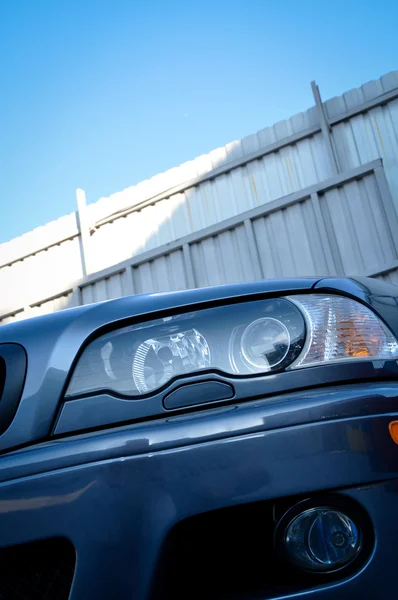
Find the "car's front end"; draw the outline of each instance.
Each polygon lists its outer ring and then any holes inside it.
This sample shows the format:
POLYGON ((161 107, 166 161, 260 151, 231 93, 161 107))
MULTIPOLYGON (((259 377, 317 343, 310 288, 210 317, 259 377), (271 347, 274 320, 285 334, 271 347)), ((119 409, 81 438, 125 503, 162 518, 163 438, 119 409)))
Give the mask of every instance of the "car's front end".
POLYGON ((312 279, 247 284, 129 298, 83 307, 0 328, 0 372, 2 383, 0 406, 0 554, 3 566, 0 582, 0 598, 143 599, 154 600, 196 598, 236 600, 288 598, 395 598, 396 526, 395 514, 398 489, 398 351, 398 289, 372 280, 312 279))

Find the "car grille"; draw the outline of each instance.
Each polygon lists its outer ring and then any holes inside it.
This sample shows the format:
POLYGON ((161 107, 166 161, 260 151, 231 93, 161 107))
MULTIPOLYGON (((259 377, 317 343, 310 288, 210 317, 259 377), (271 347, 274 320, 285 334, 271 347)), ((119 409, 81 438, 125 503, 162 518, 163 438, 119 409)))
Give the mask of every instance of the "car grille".
POLYGON ((54 540, 48 540, 1 549, 0 556, 1 573, 0 578, 0 600, 68 600, 75 568, 75 550, 71 543, 63 538, 54 540))

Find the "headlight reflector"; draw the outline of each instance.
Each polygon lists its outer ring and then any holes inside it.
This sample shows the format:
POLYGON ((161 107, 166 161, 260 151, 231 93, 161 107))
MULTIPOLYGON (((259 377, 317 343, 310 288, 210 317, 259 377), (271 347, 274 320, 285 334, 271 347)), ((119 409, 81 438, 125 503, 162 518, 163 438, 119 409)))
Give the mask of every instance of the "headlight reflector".
POLYGON ((134 355, 132 366, 132 374, 135 386, 139 392, 143 394, 151 391, 157 387, 164 385, 167 381, 177 374, 209 368, 211 364, 210 348, 204 336, 195 329, 177 333, 157 339, 150 339, 140 344, 134 355))
POLYGON ((286 326, 279 320, 268 317, 263 317, 253 322, 247 326, 242 335, 241 342, 241 349, 242 355, 247 363, 254 368, 266 371, 280 364, 286 356, 289 350, 290 344, 290 335, 286 326))

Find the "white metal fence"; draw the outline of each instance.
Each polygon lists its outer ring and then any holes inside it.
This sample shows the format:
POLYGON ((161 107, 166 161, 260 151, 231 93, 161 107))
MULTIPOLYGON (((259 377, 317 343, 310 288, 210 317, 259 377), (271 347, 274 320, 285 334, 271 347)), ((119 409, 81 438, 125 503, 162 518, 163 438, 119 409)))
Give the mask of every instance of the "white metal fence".
POLYGON ((313 84, 315 106, 305 112, 136 186, 86 207, 83 192, 78 193, 78 212, 0 246, 0 285, 3 290, 0 323, 66 307, 133 293, 174 289, 272 277, 336 274, 369 274, 398 283, 397 225, 398 197, 398 71, 322 104, 317 86, 313 84))

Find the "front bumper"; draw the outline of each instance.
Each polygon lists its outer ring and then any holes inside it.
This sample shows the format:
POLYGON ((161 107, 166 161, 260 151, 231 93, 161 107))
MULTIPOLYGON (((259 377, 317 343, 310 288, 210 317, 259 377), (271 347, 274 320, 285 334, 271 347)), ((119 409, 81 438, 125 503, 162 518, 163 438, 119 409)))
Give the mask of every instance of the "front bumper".
MULTIPOLYGON (((394 383, 375 383, 323 389, 219 409, 52 441, 4 455, 0 462, 0 517, 1 547, 7 547, 47 538, 66 537, 72 541, 77 553, 76 569, 70 596, 72 600, 101 599, 149 599, 166 538, 176 524, 195 515, 239 505, 247 505, 294 496, 311 497, 319 492, 330 491, 357 501, 369 515, 375 531, 375 545, 365 565, 347 578, 311 587, 310 597, 316 599, 352 598, 375 599, 395 597, 395 572, 398 553, 393 545, 398 535, 396 515, 398 487, 398 448, 388 434, 388 423, 398 418, 398 385, 394 383)), ((291 597, 267 590, 267 567, 265 563, 263 588, 257 598, 291 597)), ((261 525, 253 535, 261 554, 261 525)), ((193 580, 185 598, 194 598, 197 587, 193 580)), ((206 599, 220 597, 208 589, 206 599)), ((304 591, 296 594, 295 598, 305 597, 304 591)))

